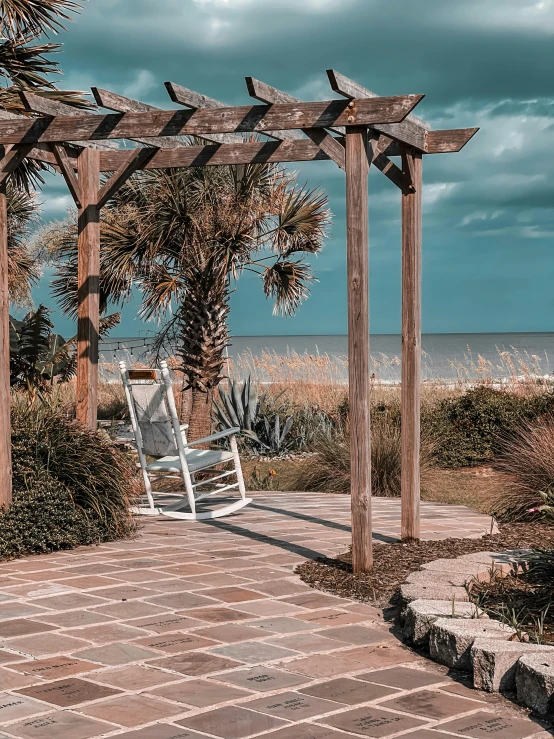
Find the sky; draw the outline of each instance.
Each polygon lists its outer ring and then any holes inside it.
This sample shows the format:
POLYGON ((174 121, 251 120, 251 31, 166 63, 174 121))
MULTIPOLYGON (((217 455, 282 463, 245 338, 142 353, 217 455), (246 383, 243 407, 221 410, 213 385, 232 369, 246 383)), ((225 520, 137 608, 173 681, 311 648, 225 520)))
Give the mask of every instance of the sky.
MULTIPOLYGON (((249 104, 244 77, 253 76, 308 101, 334 98, 324 70, 332 67, 381 95, 420 93, 427 95, 414 112, 436 128, 480 127, 480 131, 460 153, 424 156, 423 225, 423 332, 436 333, 554 331, 554 86, 554 0, 204 0, 89 0, 82 12, 57 39, 65 45, 59 59, 66 75, 57 81, 61 88, 88 90, 92 84, 165 108, 172 108, 162 83, 168 79, 232 105, 249 104)), ((346 334, 345 175, 332 161, 295 164, 301 182, 326 191, 333 214, 332 232, 314 264, 317 280, 310 297, 293 318, 275 317, 257 279, 243 275, 232 296, 231 331, 236 335, 346 334)), ((376 169, 369 177, 370 269, 371 333, 400 333, 400 192, 376 169)), ((72 201, 60 176, 51 176, 41 194, 44 221, 63 218, 72 201)), ((124 309, 122 323, 112 335, 129 336, 157 326, 139 322, 138 299, 124 309)), ((34 294, 35 301, 53 306, 47 270, 34 294)), ((67 334, 75 333, 72 323, 56 313, 56 328, 67 334)))

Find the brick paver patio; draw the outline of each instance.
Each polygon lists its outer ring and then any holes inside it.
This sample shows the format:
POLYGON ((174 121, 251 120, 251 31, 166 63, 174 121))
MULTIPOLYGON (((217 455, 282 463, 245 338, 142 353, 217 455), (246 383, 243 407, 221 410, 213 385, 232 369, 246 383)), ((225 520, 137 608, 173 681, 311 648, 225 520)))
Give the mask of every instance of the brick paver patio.
MULTIPOLYGON (((258 493, 252 506, 233 517, 207 523, 189 523, 167 519, 147 521, 138 539, 0 564, 0 739, 82 739, 117 736, 121 739, 243 739, 260 735, 269 739, 351 739, 362 737, 405 737, 409 739, 445 739, 449 737, 518 739, 554 736, 502 700, 477 693, 452 680, 444 671, 407 650, 394 638, 376 608, 309 589, 292 572, 297 563, 319 554, 332 555, 344 550, 349 541, 348 496, 258 493)), ((426 538, 481 535, 490 530, 490 520, 465 508, 423 504, 423 534, 426 538)), ((389 542, 399 535, 399 501, 375 500, 375 539, 389 542)))

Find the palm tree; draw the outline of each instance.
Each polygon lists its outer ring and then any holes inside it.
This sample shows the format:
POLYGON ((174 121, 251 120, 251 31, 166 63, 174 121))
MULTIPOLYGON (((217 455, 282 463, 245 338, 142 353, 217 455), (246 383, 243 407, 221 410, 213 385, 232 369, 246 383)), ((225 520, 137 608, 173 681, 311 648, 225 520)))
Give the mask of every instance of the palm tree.
POLYGON ((29 246, 31 233, 37 226, 40 207, 35 194, 19 188, 9 182, 6 190, 8 223, 8 278, 10 302, 19 307, 29 307, 31 303, 31 288, 38 280, 40 276, 40 269, 36 258, 29 246))
MULTIPOLYGON (((0 109, 8 113, 27 114, 19 95, 19 91, 30 90, 34 93, 80 108, 92 107, 78 91, 59 91, 48 76, 61 73, 58 62, 48 58, 50 54, 60 52, 61 44, 38 41, 40 37, 64 30, 63 22, 70 19, 70 13, 78 12, 82 7, 81 3, 73 0, 0 0, 0 77, 5 84, 0 84, 0 109)), ((32 160, 25 160, 12 177, 18 186, 30 189, 31 185, 43 181, 40 173, 47 166, 32 160)))
MULTIPOLYGON (((298 185, 297 176, 275 164, 214 167, 142 172, 134 177, 103 212, 101 227, 101 304, 104 311, 109 301, 121 303, 130 297, 133 283, 142 291, 142 318, 164 320, 158 338, 159 344, 170 342, 176 349, 188 388, 192 388, 191 438, 196 439, 209 434, 213 393, 222 378, 229 335, 228 326, 229 298, 239 276, 247 270, 260 276, 264 293, 275 300, 274 312, 291 316, 307 296, 314 277, 305 256, 321 249, 330 220, 326 195, 298 185)), ((76 315, 76 219, 45 229, 39 241, 53 256, 57 273, 54 283, 54 293, 67 315, 76 315)))

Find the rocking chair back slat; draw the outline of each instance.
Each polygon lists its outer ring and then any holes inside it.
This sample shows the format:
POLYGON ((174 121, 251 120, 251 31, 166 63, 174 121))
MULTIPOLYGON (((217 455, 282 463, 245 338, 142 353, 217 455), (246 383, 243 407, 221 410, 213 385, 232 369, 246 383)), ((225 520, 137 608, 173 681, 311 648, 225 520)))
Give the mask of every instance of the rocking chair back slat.
POLYGON ((159 381, 145 380, 134 380, 130 378, 131 390, 134 402, 137 419, 142 439, 142 446, 144 454, 155 457, 160 457, 178 454, 173 427, 166 401, 166 396, 163 385, 159 381))

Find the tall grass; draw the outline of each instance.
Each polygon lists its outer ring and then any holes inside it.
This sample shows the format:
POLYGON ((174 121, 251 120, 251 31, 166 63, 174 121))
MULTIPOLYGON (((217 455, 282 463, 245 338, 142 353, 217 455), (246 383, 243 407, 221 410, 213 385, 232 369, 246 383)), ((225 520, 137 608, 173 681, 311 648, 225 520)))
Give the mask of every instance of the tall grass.
MULTIPOLYGON (((305 460, 299 464, 281 472, 281 485, 289 490, 350 493, 350 435, 347 431, 330 436, 322 436, 311 446, 316 455, 305 460)), ((371 469, 373 495, 384 497, 399 497, 401 488, 401 436, 400 427, 385 417, 377 417, 372 424, 371 469)), ((423 437, 421 447, 421 469, 423 488, 433 486, 432 463, 433 442, 430 438, 423 437)))
POLYGON ((550 413, 535 420, 524 420, 513 433, 501 437, 499 453, 495 461, 495 468, 504 475, 498 488, 490 494, 491 512, 500 520, 524 519, 541 512, 554 521, 554 415, 550 413))

